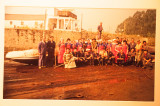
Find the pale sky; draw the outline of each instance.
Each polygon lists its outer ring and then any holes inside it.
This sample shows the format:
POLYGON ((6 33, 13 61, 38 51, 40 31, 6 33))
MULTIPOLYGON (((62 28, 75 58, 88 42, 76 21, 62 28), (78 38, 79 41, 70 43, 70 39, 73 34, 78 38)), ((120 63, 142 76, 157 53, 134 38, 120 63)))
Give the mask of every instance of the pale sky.
MULTIPOLYGON (((127 18, 130 16, 134 16, 132 15, 137 11, 142 11, 145 9, 95 9, 91 8, 85 9, 87 8, 74 8, 73 11, 77 16, 78 20, 81 20, 81 15, 82 17, 82 28, 86 30, 93 31, 93 32, 97 31, 97 27, 101 21, 103 24, 103 26, 104 32, 115 33, 115 31, 118 25, 122 22, 127 18)), ((39 7, 6 7, 5 9, 5 13, 14 14, 45 14, 45 8, 39 7)))

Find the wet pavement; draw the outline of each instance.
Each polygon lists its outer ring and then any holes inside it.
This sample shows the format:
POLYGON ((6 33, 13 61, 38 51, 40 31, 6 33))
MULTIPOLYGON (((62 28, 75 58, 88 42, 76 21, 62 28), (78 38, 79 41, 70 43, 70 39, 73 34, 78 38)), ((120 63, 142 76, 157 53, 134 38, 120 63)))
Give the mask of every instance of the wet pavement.
POLYGON ((147 69, 143 69, 139 67, 131 66, 126 66, 122 67, 118 66, 86 66, 73 69, 64 69, 64 67, 58 67, 56 68, 52 67, 46 68, 39 70, 37 66, 31 65, 15 62, 8 60, 4 60, 4 93, 3 95, 4 99, 49 99, 72 100, 102 100, 135 101, 154 101, 154 69, 152 70, 147 69))

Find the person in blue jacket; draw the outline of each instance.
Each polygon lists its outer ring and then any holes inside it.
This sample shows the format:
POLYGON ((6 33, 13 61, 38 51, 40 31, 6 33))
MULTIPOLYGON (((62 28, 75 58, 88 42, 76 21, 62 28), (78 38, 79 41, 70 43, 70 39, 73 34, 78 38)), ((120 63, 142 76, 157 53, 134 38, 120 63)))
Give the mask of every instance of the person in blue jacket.
POLYGON ((38 65, 40 70, 42 67, 46 67, 46 52, 47 48, 46 39, 47 38, 43 37, 41 42, 39 43, 38 48, 39 56, 39 60, 38 65))

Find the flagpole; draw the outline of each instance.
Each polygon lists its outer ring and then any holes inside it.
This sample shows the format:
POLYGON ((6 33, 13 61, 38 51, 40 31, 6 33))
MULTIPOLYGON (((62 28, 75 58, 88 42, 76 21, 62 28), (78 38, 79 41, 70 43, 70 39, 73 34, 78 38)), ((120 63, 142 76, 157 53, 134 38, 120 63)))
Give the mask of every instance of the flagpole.
POLYGON ((56 65, 56 59, 57 61, 56 56, 56 40, 57 40, 55 35, 55 48, 54 52, 55 56, 55 67, 56 65))
POLYGON ((45 35, 46 23, 47 13, 47 9, 45 9, 45 13, 44 24, 43 33, 43 37, 45 37, 45 35))

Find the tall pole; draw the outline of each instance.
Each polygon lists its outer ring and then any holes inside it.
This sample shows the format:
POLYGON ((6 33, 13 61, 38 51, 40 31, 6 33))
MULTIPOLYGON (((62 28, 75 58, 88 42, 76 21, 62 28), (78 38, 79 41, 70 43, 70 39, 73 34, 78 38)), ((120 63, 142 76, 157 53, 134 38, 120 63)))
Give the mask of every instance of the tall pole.
POLYGON ((83 14, 81 12, 81 39, 82 37, 82 22, 83 14))
POLYGON ((55 67, 56 65, 56 59, 57 61, 56 52, 56 40, 57 40, 55 35, 55 48, 54 52, 55 58, 55 67))
POLYGON ((44 22, 43 33, 43 37, 45 37, 45 33, 46 25, 47 13, 47 9, 45 9, 45 17, 44 22))

